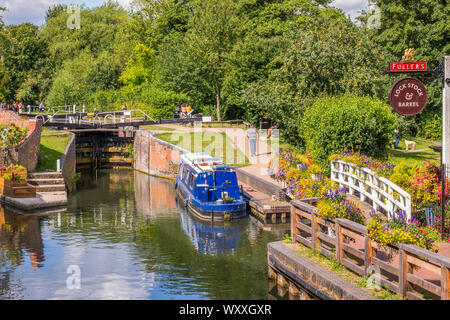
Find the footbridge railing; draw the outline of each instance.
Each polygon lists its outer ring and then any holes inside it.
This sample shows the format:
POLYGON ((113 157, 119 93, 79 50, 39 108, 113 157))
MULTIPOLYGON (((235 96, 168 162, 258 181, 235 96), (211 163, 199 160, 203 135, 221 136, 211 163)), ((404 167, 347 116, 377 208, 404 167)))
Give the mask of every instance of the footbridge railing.
POLYGON ((336 182, 342 187, 347 187, 351 195, 359 194, 361 201, 369 202, 375 210, 384 209, 390 219, 390 213, 394 214, 397 211, 402 210, 406 213, 407 219, 411 219, 412 212, 411 205, 411 195, 398 186, 387 179, 379 176, 373 171, 367 168, 361 168, 354 164, 338 160, 331 162, 331 179, 336 182))

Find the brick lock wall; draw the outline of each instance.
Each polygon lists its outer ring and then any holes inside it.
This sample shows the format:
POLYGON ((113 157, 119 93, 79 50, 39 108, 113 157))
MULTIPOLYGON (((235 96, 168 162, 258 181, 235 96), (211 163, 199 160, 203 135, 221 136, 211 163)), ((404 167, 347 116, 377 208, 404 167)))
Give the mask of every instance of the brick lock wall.
POLYGON ((168 143, 152 136, 149 131, 140 130, 136 132, 134 144, 134 153, 135 161, 134 166, 136 170, 152 175, 175 179, 177 174, 180 163, 180 158, 182 154, 188 152, 188 151, 168 143))
POLYGON ((13 123, 21 128, 28 127, 28 132, 26 137, 15 147, 8 150, 4 150, 0 148, 0 167, 12 164, 18 164, 26 167, 28 171, 32 171, 36 169, 40 147, 40 140, 42 128, 42 120, 33 120, 23 119, 11 111, 0 111, 0 124, 7 125, 13 123))

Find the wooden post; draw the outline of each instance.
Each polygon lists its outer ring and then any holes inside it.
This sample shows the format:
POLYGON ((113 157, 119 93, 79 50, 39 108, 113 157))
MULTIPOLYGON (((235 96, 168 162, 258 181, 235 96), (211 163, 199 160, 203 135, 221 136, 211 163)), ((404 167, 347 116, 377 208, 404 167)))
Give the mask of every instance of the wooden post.
POLYGON ((314 251, 319 250, 320 252, 320 239, 318 238, 317 231, 318 225, 316 221, 316 217, 314 213, 311 214, 312 218, 311 220, 312 222, 311 226, 312 231, 311 236, 312 234, 312 250, 314 251))
POLYGON ((291 300, 295 300, 299 298, 299 290, 296 285, 291 282, 289 282, 289 297, 291 300))
POLYGON ((342 248, 343 240, 342 227, 339 223, 338 221, 335 222, 336 234, 336 259, 341 265, 342 263, 343 253, 342 248))
POLYGON ((402 245, 400 245, 399 252, 399 283, 398 287, 399 291, 398 293, 404 297, 406 297, 406 296, 408 289, 407 273, 409 273, 410 269, 409 263, 407 261, 407 252, 403 249, 402 245))
POLYGON ((291 235, 292 243, 296 243, 296 239, 297 229, 296 225, 297 223, 297 218, 296 209, 291 203, 291 209, 290 207, 291 213, 290 212, 291 218, 291 235))
POLYGON ((441 265, 441 300, 450 300, 450 269, 447 267, 443 265, 442 267, 441 265))
POLYGON ((372 248, 371 240, 367 234, 364 237, 365 256, 364 263, 365 274, 367 275, 367 271, 368 269, 372 264, 373 249, 372 248))

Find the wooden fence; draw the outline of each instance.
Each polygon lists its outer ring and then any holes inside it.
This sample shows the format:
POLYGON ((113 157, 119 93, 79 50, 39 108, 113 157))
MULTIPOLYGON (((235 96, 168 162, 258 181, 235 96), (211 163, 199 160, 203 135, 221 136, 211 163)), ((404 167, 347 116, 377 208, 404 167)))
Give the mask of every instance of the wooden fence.
POLYGON ((293 241, 300 243, 329 258, 334 258, 341 264, 352 271, 362 276, 368 276, 383 287, 408 299, 417 299, 422 300, 426 298, 450 300, 450 258, 437 254, 416 246, 402 244, 383 247, 370 239, 367 233, 367 227, 346 219, 329 219, 318 216, 314 205, 320 198, 296 200, 291 202, 291 233, 293 241))

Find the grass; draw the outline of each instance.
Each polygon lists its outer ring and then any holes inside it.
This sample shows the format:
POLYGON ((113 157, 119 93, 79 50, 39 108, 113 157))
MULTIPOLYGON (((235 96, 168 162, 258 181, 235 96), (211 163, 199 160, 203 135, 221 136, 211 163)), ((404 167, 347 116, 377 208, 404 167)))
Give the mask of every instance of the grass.
POLYGON ((40 148, 38 159, 38 165, 35 171, 37 172, 41 171, 52 170, 57 170, 56 162, 62 155, 70 138, 70 135, 61 131, 50 130, 44 127, 41 135, 40 148))
POLYGON ((186 132, 180 133, 174 132, 176 133, 165 133, 154 135, 163 140, 192 152, 207 152, 214 156, 223 160, 225 164, 236 166, 245 166, 251 163, 241 150, 234 148, 231 140, 224 132, 186 132), (199 143, 201 138, 202 143, 200 147, 199 143))
POLYGON ((343 278, 347 281, 354 284, 372 294, 374 297, 385 300, 405 300, 402 296, 393 293, 383 288, 370 288, 367 286, 368 282, 368 276, 360 276, 347 269, 346 267, 338 263, 337 259, 329 259, 319 253, 315 252, 309 248, 301 244, 297 243, 295 244, 289 244, 290 247, 294 249, 295 252, 302 256, 307 258, 323 267, 328 270, 343 278))
POLYGON ((153 130, 170 131, 174 131, 177 129, 171 128, 155 125, 143 125, 145 126, 140 126, 139 129, 153 130))
POLYGON ((245 124, 234 124, 226 123, 220 124, 222 123, 216 123, 202 122, 202 126, 206 128, 238 128, 246 130, 247 128, 245 124))
POLYGON ((388 150, 389 156, 389 160, 395 164, 397 164, 403 161, 409 166, 413 165, 415 161, 422 163, 428 161, 432 161, 440 164, 440 153, 435 152, 428 147, 434 145, 434 141, 418 138, 406 137, 406 140, 412 141, 416 141, 416 150, 425 149, 424 151, 418 152, 406 152, 405 145, 403 141, 399 141, 399 149, 389 148, 388 150))

